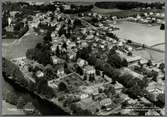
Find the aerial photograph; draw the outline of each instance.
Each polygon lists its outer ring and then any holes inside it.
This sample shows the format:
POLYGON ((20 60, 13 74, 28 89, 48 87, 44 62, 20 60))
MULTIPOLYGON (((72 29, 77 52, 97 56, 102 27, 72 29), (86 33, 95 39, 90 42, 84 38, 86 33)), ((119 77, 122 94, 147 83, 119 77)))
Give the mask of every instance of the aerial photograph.
POLYGON ((58 116, 69 116, 73 115, 78 116, 159 116, 165 116, 165 0, 2 0, 2 41, 2 115, 58 116))

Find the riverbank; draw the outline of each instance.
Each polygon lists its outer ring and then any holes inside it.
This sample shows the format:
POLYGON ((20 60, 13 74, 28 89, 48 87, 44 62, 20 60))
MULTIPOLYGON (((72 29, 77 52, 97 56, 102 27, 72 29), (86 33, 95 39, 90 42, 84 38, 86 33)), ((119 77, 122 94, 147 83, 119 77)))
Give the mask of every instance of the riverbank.
MULTIPOLYGON (((22 86, 19 84, 16 83, 18 82, 14 82, 14 81, 7 78, 5 78, 4 81, 4 86, 10 86, 11 91, 12 90, 14 90, 15 93, 20 96, 27 100, 28 99, 33 105, 41 114, 42 115, 69 115, 66 113, 60 108, 54 104, 45 99, 43 99, 37 95, 32 92, 31 92, 24 87, 20 87, 22 86)), ((15 104, 14 106, 16 107, 15 104)))
POLYGON ((18 110, 16 106, 9 103, 4 100, 2 102, 2 108, 3 106, 2 111, 2 115, 11 115, 9 116, 14 115, 24 115, 26 114, 22 111, 24 110, 19 109, 18 110))

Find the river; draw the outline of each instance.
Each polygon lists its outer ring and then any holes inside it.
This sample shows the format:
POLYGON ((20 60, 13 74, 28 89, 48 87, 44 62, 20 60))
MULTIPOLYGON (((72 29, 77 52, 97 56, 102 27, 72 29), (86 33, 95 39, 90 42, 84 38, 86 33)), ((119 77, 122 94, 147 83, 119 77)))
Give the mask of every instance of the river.
MULTIPOLYGON (((114 32, 114 33, 118 35, 118 37, 125 39, 128 39, 133 41, 136 42, 148 45, 149 46, 150 46, 161 43, 165 43, 165 32, 164 30, 160 30, 160 26, 150 26, 146 24, 142 24, 131 22, 125 21, 121 21, 119 22, 115 25, 121 29, 114 32)), ((162 53, 154 51, 147 49, 139 51, 134 51, 134 53, 138 55, 144 57, 142 58, 150 59, 156 62, 165 61, 165 53, 162 53)), ((156 46, 153 48, 162 49, 160 50, 165 50, 165 44, 163 44, 161 45, 156 46)))

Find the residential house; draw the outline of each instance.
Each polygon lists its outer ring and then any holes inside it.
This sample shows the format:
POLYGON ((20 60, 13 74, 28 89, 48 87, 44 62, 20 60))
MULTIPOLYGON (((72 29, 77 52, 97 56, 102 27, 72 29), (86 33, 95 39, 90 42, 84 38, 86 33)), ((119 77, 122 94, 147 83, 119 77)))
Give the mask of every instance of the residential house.
POLYGON ((44 77, 44 73, 42 71, 38 70, 35 74, 37 78, 38 77, 39 78, 44 77))
POLYGON ((100 102, 101 108, 102 106, 105 110, 109 110, 110 109, 112 104, 112 100, 109 98, 104 98, 106 99, 102 99, 100 102))
POLYGON ((96 71, 94 67, 92 66, 87 65, 87 67, 86 65, 83 69, 84 73, 84 80, 91 81, 97 80, 96 79, 95 74, 96 76, 96 71))
POLYGON ((52 62, 54 65, 60 64, 64 64, 64 60, 59 58, 56 56, 51 56, 52 62))
POLYGON ((65 74, 64 69, 65 68, 61 67, 57 70, 57 76, 60 78, 64 76, 65 74))
POLYGON ((88 65, 88 62, 83 59, 79 58, 78 57, 77 64, 78 66, 82 68, 83 67, 86 65, 88 65))

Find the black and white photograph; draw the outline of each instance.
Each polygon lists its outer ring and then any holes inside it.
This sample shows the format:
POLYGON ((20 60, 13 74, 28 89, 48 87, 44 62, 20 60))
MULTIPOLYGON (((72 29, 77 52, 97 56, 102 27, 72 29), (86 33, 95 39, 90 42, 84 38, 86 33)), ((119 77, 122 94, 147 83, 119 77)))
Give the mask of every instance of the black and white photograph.
POLYGON ((2 84, 2 115, 19 116, 17 115, 34 116, 124 116, 165 116, 165 0, 1 0, 2 16, 1 15, 2 24, 2 84))

